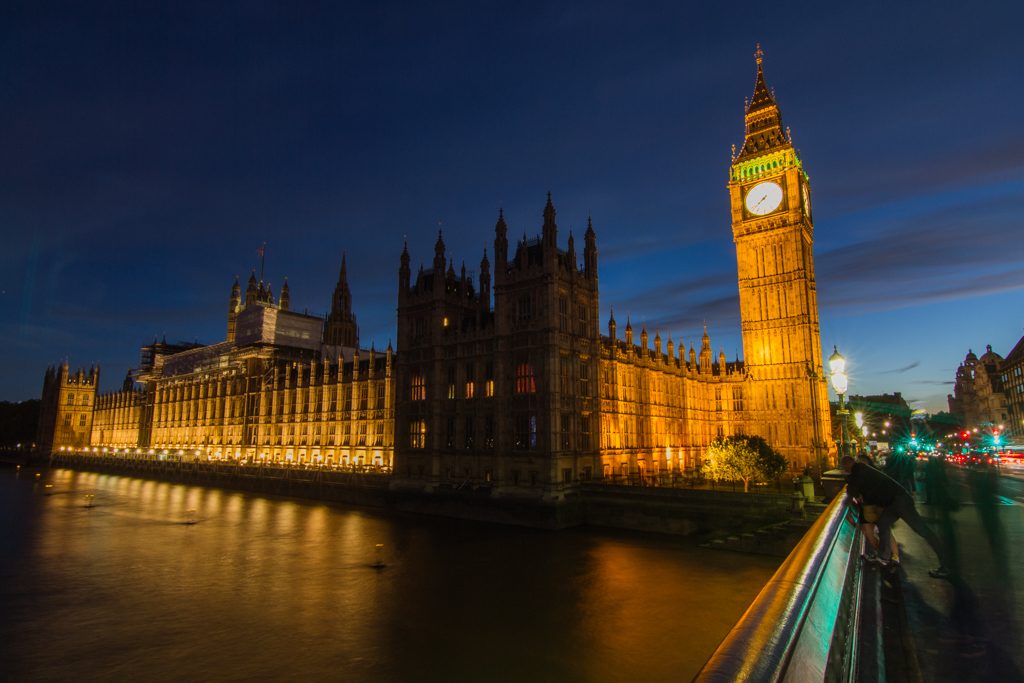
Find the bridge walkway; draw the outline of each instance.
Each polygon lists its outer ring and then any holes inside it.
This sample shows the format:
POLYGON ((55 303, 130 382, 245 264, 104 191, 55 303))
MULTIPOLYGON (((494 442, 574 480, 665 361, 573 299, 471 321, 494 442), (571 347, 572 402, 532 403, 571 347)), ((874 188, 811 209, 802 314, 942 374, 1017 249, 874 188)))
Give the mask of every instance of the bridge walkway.
POLYGON ((1024 680, 1024 520, 1024 505, 1015 500, 1016 496, 1006 496, 996 511, 999 526, 986 525, 979 506, 967 502, 951 515, 950 530, 942 530, 941 515, 935 506, 919 505, 920 514, 941 534, 953 532, 959 573, 958 578, 948 581, 932 579, 926 572, 936 564, 934 555, 924 540, 899 523, 893 529, 901 548, 900 573, 909 634, 923 681, 964 683, 998 681, 1005 683, 1024 680), (994 543, 990 541, 989 528, 993 528, 994 543))

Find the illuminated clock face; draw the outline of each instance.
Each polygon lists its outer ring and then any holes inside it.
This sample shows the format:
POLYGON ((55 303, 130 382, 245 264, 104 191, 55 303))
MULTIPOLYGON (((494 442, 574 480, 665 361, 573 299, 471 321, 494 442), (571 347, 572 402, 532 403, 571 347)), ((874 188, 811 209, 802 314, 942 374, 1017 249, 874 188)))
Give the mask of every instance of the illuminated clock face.
POLYGON ((754 186, 746 195, 745 204, 748 211, 755 215, 766 215, 772 212, 778 208, 782 202, 783 196, 782 188, 777 184, 773 182, 763 182, 754 186))
POLYGON ((803 185, 802 189, 803 195, 803 200, 805 213, 809 216, 810 214, 810 204, 809 193, 806 185, 803 185))

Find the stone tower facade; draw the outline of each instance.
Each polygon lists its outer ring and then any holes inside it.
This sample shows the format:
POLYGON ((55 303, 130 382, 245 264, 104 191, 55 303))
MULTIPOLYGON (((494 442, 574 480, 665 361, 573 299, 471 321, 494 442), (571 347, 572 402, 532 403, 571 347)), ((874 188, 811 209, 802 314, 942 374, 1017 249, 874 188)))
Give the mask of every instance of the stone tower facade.
POLYGON ((80 369, 74 374, 70 373, 66 362, 48 369, 45 373, 36 443, 38 449, 42 452, 51 452, 68 448, 88 448, 92 442, 91 436, 99 375, 99 368, 93 367, 87 372, 80 369))
POLYGON ((729 185, 734 240, 736 245, 745 366, 751 381, 752 412, 749 427, 752 432, 764 436, 780 453, 799 462, 822 462, 834 448, 830 435, 827 385, 822 362, 813 256, 813 219, 809 179, 782 119, 773 94, 766 85, 762 67, 762 54, 758 48, 756 86, 746 111, 746 136, 740 153, 734 156, 729 185))
POLYGON ((346 257, 343 253, 338 282, 332 297, 332 307, 324 326, 323 340, 325 345, 340 346, 354 348, 358 347, 358 328, 356 324, 356 317, 352 312, 352 298, 347 279, 346 257))
POLYGON ((413 282, 407 249, 400 255, 399 284, 395 486, 431 490, 461 483, 494 487, 495 494, 557 498, 564 487, 600 471, 597 400, 600 363, 596 237, 588 224, 581 260, 570 232, 566 249, 559 248, 554 209, 549 192, 540 236, 520 239, 510 248, 503 211, 499 211, 494 238, 494 300, 492 309, 490 263, 486 250, 481 261, 478 289, 464 265, 457 274, 439 233, 431 269, 420 268, 413 282))

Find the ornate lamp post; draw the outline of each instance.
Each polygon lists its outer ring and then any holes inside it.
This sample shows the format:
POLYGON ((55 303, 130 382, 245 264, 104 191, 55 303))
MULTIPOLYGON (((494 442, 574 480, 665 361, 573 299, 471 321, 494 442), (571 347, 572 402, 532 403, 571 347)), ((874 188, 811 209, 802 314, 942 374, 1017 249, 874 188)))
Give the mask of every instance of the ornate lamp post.
POLYGON ((848 388, 848 381, 845 371, 845 358, 838 351, 834 345, 834 353, 829 359, 832 385, 839 398, 839 409, 836 414, 841 419, 841 438, 840 457, 847 455, 847 444, 849 440, 847 434, 849 412, 845 409, 844 396, 848 388))

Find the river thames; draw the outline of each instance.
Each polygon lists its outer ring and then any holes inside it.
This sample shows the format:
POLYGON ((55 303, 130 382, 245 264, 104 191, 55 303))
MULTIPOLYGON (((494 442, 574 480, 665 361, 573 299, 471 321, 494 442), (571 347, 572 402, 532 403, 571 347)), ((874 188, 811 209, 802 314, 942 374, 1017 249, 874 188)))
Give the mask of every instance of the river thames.
POLYGON ((67 470, 43 471, 0 469, 0 659, 5 680, 30 681, 334 680, 357 681, 686 681, 693 677, 779 565, 781 560, 699 548, 687 539, 585 528, 552 532, 433 518, 67 470))

